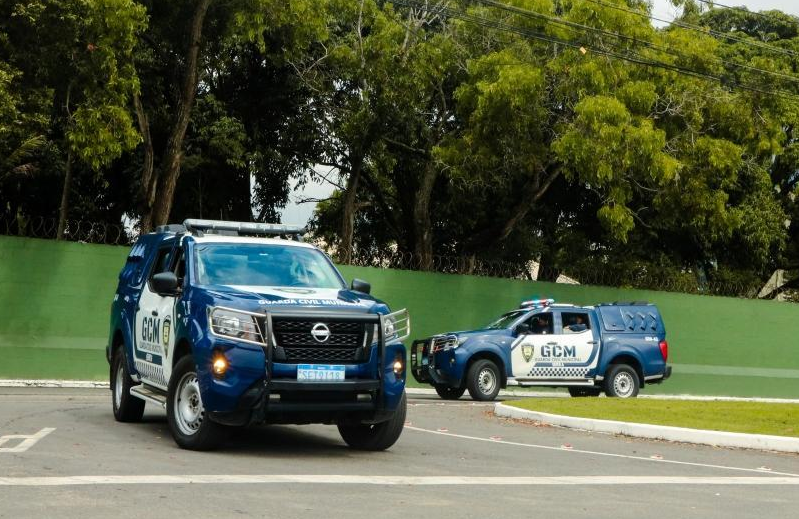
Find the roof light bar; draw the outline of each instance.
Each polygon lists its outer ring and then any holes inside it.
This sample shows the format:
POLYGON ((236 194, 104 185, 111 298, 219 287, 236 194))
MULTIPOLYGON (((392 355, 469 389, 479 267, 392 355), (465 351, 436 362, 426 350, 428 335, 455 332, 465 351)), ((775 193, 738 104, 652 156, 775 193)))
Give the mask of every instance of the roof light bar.
POLYGON ((195 219, 186 219, 183 224, 187 231, 191 232, 230 231, 245 235, 301 235, 305 233, 305 227, 291 225, 248 222, 241 222, 195 219))
POLYGON ((555 299, 534 299, 532 300, 523 301, 520 305, 520 308, 537 308, 549 306, 555 303, 555 299))

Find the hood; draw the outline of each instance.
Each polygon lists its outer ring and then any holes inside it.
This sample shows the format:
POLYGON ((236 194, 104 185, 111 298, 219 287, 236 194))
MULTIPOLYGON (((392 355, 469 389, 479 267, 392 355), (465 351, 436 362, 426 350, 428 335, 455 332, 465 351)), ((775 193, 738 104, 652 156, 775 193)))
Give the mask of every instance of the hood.
POLYGON ((492 335, 507 335, 509 330, 506 328, 499 329, 484 329, 472 330, 449 332, 460 337, 464 337, 492 335))
POLYGON ((216 298, 246 302, 248 306, 256 306, 260 308, 282 308, 299 307, 334 308, 338 310, 345 310, 349 309, 356 312, 371 313, 387 313, 387 306, 382 302, 369 295, 346 289, 253 286, 231 285, 217 285, 208 288, 209 293, 216 298))
POLYGON ((436 335, 454 335, 458 337, 460 342, 462 343, 473 337, 496 336, 504 336, 509 334, 509 329, 479 329, 477 330, 472 330, 449 332, 436 335))

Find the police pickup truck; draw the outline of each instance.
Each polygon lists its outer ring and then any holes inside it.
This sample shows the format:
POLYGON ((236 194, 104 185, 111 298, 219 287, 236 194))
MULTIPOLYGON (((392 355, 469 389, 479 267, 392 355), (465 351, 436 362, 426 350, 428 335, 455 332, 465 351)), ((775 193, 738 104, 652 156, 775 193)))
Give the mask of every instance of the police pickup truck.
POLYGON ((111 308, 110 336, 107 348, 114 415, 119 422, 140 421, 146 402, 166 410, 169 428, 179 447, 200 450, 218 447, 230 429, 255 423, 336 424, 346 444, 360 450, 384 450, 394 444, 402 432, 406 413, 405 380, 406 350, 402 343, 410 331, 407 311, 391 312, 385 303, 369 295, 371 285, 356 278, 349 287, 328 257, 314 246, 300 242, 301 228, 270 224, 186 220, 183 225, 167 225, 141 237, 134 245, 121 272, 111 308))
POLYGON ((615 303, 584 307, 566 304, 556 304, 551 300, 524 301, 519 309, 506 313, 484 328, 472 331, 448 333, 413 342, 411 357, 411 371, 416 381, 432 384, 443 399, 458 399, 467 389, 474 400, 491 401, 506 385, 567 387, 571 396, 598 396, 603 390, 609 397, 634 398, 645 383, 660 383, 671 375, 671 367, 667 365, 668 351, 664 324, 656 306, 645 302, 615 303))

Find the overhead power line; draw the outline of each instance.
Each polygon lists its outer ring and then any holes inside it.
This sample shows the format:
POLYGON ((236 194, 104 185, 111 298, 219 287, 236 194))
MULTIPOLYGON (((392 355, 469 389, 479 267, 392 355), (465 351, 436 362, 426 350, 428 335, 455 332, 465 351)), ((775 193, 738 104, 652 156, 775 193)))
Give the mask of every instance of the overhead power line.
POLYGON ((592 3, 620 11, 629 13, 656 21, 673 25, 690 30, 728 40, 759 48, 764 49, 794 57, 799 57, 799 54, 791 50, 770 45, 754 40, 749 40, 714 30, 705 28, 675 19, 669 20, 657 17, 649 13, 617 5, 599 0, 585 0, 592 3))
MULTIPOLYGON (((742 6, 733 6, 724 4, 710 0, 696 0, 712 8, 723 9, 727 9, 753 15, 774 21, 771 15, 763 12, 750 10, 742 6)), ((783 13, 792 17, 797 18, 796 16, 789 13, 783 13)))
MULTIPOLYGON (((477 3, 493 7, 507 12, 545 21, 554 24, 562 26, 580 35, 587 31, 642 45, 677 58, 686 58, 685 54, 680 53, 669 47, 632 36, 587 25, 567 20, 561 18, 514 6, 495 0, 468 0, 473 3, 477 3)), ((714 61, 728 67, 738 68, 770 76, 782 78, 799 84, 799 77, 781 72, 768 70, 715 57, 714 61)))
MULTIPOLYGON (((533 39, 576 49, 582 52, 590 51, 596 54, 633 63, 644 66, 673 71, 685 75, 724 84, 722 77, 680 66, 649 59, 636 54, 625 54, 592 46, 584 42, 565 40, 547 35, 539 32, 474 15, 460 9, 453 9, 445 6, 429 7, 416 0, 391 0, 396 5, 400 5, 411 8, 426 8, 445 18, 453 18, 505 32, 513 33, 533 39)), ((745 90, 772 96, 777 96, 799 100, 799 95, 780 90, 769 90, 760 88, 756 86, 739 82, 735 82, 732 86, 745 90)))

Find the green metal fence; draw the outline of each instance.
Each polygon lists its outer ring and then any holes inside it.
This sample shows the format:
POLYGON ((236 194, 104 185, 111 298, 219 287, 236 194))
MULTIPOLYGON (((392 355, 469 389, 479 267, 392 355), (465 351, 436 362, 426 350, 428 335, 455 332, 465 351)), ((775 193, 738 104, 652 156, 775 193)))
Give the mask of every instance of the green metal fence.
MULTIPOLYGON (((675 375, 663 385, 647 387, 644 392, 799 398, 799 304, 600 287, 362 267, 342 266, 346 278, 358 277, 371 281, 374 294, 386 300, 393 308, 407 307, 411 313, 414 339, 440 332, 475 328, 530 297, 554 297, 557 301, 584 304, 618 300, 647 300, 658 304, 665 321, 675 375)), ((108 313, 118 274, 128 250, 123 247, 0 236, 0 378, 107 379, 107 369, 103 353, 108 331, 108 313)))

